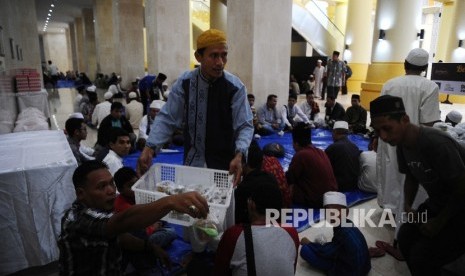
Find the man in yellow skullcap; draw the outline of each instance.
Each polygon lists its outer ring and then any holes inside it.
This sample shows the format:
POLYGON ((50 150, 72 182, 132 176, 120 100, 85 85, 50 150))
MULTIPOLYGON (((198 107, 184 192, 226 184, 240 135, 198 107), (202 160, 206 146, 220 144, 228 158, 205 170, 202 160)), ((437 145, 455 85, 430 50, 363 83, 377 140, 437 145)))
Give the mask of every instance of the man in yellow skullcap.
POLYGON ((225 33, 215 29, 211 29, 202 33, 197 40, 195 58, 200 63, 199 67, 191 71, 183 73, 172 87, 169 99, 157 116, 153 124, 144 149, 138 161, 138 173, 144 173, 152 163, 152 159, 169 139, 176 128, 184 128, 184 164, 190 166, 227 170, 235 176, 235 184, 239 182, 242 169, 242 157, 247 151, 253 135, 252 113, 247 98, 247 92, 245 87, 238 77, 224 70, 227 61, 228 47, 225 33))

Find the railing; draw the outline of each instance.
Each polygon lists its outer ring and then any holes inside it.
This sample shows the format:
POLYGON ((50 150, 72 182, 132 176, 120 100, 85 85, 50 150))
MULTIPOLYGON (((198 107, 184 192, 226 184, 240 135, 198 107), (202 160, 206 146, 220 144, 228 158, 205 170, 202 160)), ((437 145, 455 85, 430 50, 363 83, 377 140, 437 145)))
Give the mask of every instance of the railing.
POLYGON ((344 33, 337 28, 337 27, 332 21, 326 14, 313 0, 294 0, 294 3, 298 4, 303 7, 312 14, 329 33, 338 41, 344 41, 344 37, 345 37, 344 33))

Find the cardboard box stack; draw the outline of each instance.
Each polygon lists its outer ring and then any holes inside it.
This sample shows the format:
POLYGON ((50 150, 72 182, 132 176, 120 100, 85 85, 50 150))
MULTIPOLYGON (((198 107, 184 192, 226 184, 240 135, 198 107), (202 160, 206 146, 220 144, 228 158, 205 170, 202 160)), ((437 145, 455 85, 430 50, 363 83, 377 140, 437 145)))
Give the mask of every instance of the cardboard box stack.
POLYGON ((41 86, 42 88, 40 74, 34 69, 25 68, 22 68, 18 69, 14 69, 15 73, 16 89, 17 92, 36 92, 41 91, 41 86))

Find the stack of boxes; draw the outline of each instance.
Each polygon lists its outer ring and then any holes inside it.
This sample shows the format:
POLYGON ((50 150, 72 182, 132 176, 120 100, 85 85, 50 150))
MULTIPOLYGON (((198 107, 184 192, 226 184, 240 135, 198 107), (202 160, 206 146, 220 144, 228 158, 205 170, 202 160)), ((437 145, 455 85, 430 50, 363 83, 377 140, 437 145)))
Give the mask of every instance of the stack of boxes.
POLYGON ((15 73, 16 91, 19 92, 36 92, 41 91, 41 78, 39 73, 34 69, 24 68, 20 68, 22 69, 14 69, 15 73))
POLYGON ((4 72, 3 71, 0 75, 0 93, 12 93, 13 91, 13 79, 11 75, 4 72))

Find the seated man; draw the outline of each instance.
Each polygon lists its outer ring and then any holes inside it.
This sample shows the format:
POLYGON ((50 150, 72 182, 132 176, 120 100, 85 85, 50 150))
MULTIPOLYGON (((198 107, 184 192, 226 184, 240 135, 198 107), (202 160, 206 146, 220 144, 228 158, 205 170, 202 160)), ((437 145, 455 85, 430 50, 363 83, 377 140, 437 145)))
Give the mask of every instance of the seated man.
POLYGON ((360 176, 358 182, 358 188, 364 191, 373 193, 377 193, 378 187, 376 176, 376 170, 377 144, 378 138, 375 134, 370 138, 370 142, 368 146, 368 151, 364 151, 360 153, 359 161, 360 163, 360 176))
POLYGON ((87 135, 87 128, 85 123, 83 119, 77 118, 71 118, 66 121, 65 126, 66 131, 68 135, 67 138, 69 144, 75 158, 78 164, 79 165, 88 160, 85 155, 80 152, 80 141, 86 139, 87 135))
POLYGON ((114 128, 121 128, 125 130, 128 134, 130 138, 130 144, 133 145, 136 139, 136 135, 134 134, 133 129, 131 125, 127 119, 123 114, 123 105, 119 102, 113 102, 111 106, 111 110, 109 115, 102 121, 98 130, 96 146, 95 145, 96 154, 96 158, 101 161, 108 151, 108 147, 110 139, 111 129, 114 128))
POLYGON ((332 95, 327 95, 327 100, 325 104, 325 121, 327 125, 331 128, 333 127, 335 121, 341 121, 345 119, 345 111, 342 105, 339 103, 335 101, 335 97, 332 95))
POLYGON ((267 102, 260 108, 258 110, 257 114, 259 122, 262 126, 260 134, 265 135, 269 135, 275 133, 281 136, 284 134, 283 130, 285 126, 284 122, 282 118, 282 114, 277 107, 277 96, 272 94, 267 96, 267 102))
POLYGON ((301 204, 311 208, 321 208, 323 201, 323 194, 329 191, 337 191, 337 184, 330 161, 325 152, 317 148, 311 144, 311 129, 303 124, 299 124, 292 131, 293 146, 296 153, 293 157, 286 175, 290 189, 293 203, 301 204))
POLYGON ((298 122, 302 122, 308 124, 310 124, 309 118, 302 112, 301 108, 297 105, 296 104, 297 100, 297 96, 292 94, 290 94, 288 100, 288 106, 284 105, 282 111, 282 118, 285 124, 287 129, 292 130, 293 126, 298 122))
POLYGON ((361 106, 360 101, 360 97, 359 95, 353 94, 351 98, 351 106, 347 108, 345 120, 348 122, 349 126, 349 130, 354 133, 360 133, 365 134, 367 131, 366 127, 367 117, 367 111, 361 106))
POLYGON ((137 147, 142 150, 145 146, 146 140, 148 138, 151 128, 152 124, 155 119, 157 114, 158 114, 165 103, 164 101, 160 100, 154 100, 150 105, 149 111, 147 114, 143 116, 139 126, 139 137, 137 143, 137 147))
POLYGON ((428 127, 421 127, 411 123, 404 106, 402 98, 388 95, 384 95, 371 102, 370 107, 372 126, 378 134, 379 138, 393 146, 397 146, 397 158, 400 172, 406 174, 404 189, 404 210, 403 217, 415 218, 414 222, 408 221, 403 223, 397 235, 399 247, 412 275, 441 275, 441 267, 453 261, 465 253, 465 238, 463 234, 465 230, 464 208, 465 196, 465 148, 449 135, 437 129, 428 127), (417 210, 411 209, 419 188, 419 184, 423 186, 427 193, 429 198, 419 206, 417 210), (427 220, 423 219, 426 214, 427 220))
POLYGON ((314 101, 314 96, 313 91, 309 91, 306 95, 306 101, 301 104, 300 107, 303 112, 307 117, 310 121, 315 121, 316 118, 315 117, 320 111, 318 103, 314 101))
POLYGON ((58 241, 58 245, 60 252, 59 263, 60 275, 122 275, 121 248, 160 256, 159 247, 153 247, 146 241, 127 234, 127 232, 145 228, 159 220, 173 210, 191 215, 196 218, 206 217, 208 212, 208 202, 196 192, 191 192, 178 195, 164 197, 152 203, 133 206, 118 214, 112 214, 116 193, 113 178, 104 163, 97 161, 87 161, 78 167, 73 174, 73 182, 76 192, 77 199, 65 213, 62 220, 61 231, 58 241))
POLYGON ((327 221, 333 225, 333 236, 332 241, 322 244, 316 242, 312 242, 304 237, 301 241, 302 245, 300 255, 305 260, 312 266, 324 271, 328 275, 343 275, 366 276, 371 269, 371 263, 367 243, 363 235, 353 222, 347 219, 348 212, 345 194, 337 192, 328 192, 324 194, 324 206, 326 210, 326 214, 331 213, 338 217, 336 221, 327 221))
POLYGON ((266 209, 272 209, 280 211, 282 204, 280 191, 276 181, 265 176, 261 175, 254 175, 251 180, 254 185, 248 185, 245 189, 245 198, 247 198, 247 211, 250 224, 237 224, 226 230, 222 237, 217 250, 213 275, 251 275, 248 267, 254 267, 256 271, 256 275, 294 275, 296 266, 297 256, 297 252, 299 244, 297 231, 291 227, 282 227, 271 225, 266 225, 266 209), (254 257, 254 262, 249 261, 254 257))
POLYGON ((360 174, 360 168, 359 159, 360 151, 357 146, 348 139, 348 123, 344 121, 336 121, 333 128, 332 133, 333 143, 325 151, 330 160, 333 171, 336 178, 339 189, 339 191, 349 191, 357 188, 358 179, 360 174))
POLYGON ((450 123, 454 128, 457 124, 461 123, 462 119, 462 114, 454 109, 447 114, 445 119, 445 123, 450 123))
POLYGON ((111 133, 109 145, 110 149, 108 153, 102 161, 107 165, 110 172, 113 175, 121 168, 123 167, 123 157, 129 154, 130 146, 131 148, 129 134, 124 130, 120 128, 111 128, 111 133))

